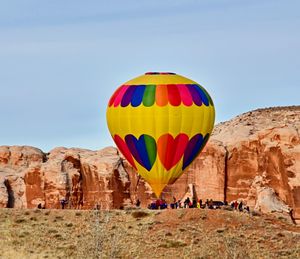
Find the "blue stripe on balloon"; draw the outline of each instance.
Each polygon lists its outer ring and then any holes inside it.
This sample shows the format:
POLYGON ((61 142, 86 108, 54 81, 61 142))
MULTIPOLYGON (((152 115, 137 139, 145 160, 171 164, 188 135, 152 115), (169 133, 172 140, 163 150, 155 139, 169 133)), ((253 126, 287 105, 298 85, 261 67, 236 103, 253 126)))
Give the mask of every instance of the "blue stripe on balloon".
POLYGON ((207 96, 203 90, 201 86, 198 85, 194 85, 198 93, 200 94, 202 102, 207 106, 209 106, 209 100, 207 96))
POLYGON ((150 171, 152 167, 150 162, 149 159, 147 150, 144 136, 143 134, 142 136, 140 136, 139 140, 136 140, 135 144, 137 149, 139 153, 139 157, 140 157, 143 163, 143 166, 149 171, 150 171))
POLYGON ((139 106, 142 102, 145 89, 145 85, 137 85, 134 92, 132 96, 131 103, 132 106, 135 107, 139 106))
MULTIPOLYGON (((138 163, 149 171, 150 171, 152 167, 149 157, 146 145, 145 139, 145 135, 141 135, 139 139, 138 139, 134 136, 130 134, 125 136, 125 141, 131 153, 135 159, 138 163)), ((149 137, 153 138, 150 136, 149 136, 149 137)))
POLYGON ((140 157, 139 151, 137 150, 136 145, 136 141, 137 141, 135 137, 131 134, 127 135, 126 134, 125 141, 131 153, 137 162, 142 165, 142 163, 143 163, 141 158, 140 157))

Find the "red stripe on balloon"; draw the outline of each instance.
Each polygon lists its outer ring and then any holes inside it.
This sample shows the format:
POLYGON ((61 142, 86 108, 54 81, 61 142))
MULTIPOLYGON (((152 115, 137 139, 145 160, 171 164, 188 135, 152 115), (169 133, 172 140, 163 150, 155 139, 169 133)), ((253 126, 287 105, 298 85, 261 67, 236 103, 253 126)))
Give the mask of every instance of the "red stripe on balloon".
POLYGON ((118 93, 118 96, 117 94, 115 98, 114 107, 119 106, 125 93, 129 86, 127 85, 123 85, 118 93))
POLYGON ((137 170, 137 168, 135 164, 132 156, 130 151, 127 146, 126 142, 119 136, 117 135, 115 135, 113 139, 116 144, 118 148, 130 164, 137 170))
POLYGON ((168 93, 166 85, 157 85, 156 90, 156 104, 159 106, 166 106, 168 103, 168 93))
POLYGON ((114 93, 110 99, 109 102, 108 106, 111 107, 114 102, 117 96, 121 90, 122 88, 122 86, 120 86, 114 93))
POLYGON ((168 93, 168 98, 171 105, 175 106, 179 106, 181 103, 181 99, 178 88, 177 89, 177 85, 173 85, 169 84, 171 85, 167 85, 168 93))
POLYGON ((178 88, 182 103, 187 106, 191 106, 193 104, 193 100, 189 90, 187 86, 184 84, 178 84, 177 87, 178 88))
POLYGON ((157 149, 159 158, 161 162, 164 166, 166 170, 169 170, 179 162, 183 155, 189 139, 187 135, 185 134, 181 134, 177 135, 175 139, 174 139, 172 135, 168 134, 165 134, 160 137, 157 142, 157 149))

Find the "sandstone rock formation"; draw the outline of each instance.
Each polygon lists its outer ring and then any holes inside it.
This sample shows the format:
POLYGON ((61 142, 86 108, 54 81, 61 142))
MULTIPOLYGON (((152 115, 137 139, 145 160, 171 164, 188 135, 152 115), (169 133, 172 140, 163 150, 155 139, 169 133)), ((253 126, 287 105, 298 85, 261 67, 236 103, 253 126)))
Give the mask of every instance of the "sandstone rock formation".
MULTIPOLYGON (((286 210, 293 209, 294 217, 300 219, 300 106, 295 107, 284 107, 261 109, 243 114, 229 121, 216 125, 214 132, 203 152, 178 180, 172 185, 166 187, 163 193, 164 198, 170 201, 174 195, 178 199, 184 197, 186 193, 191 192, 191 183, 193 187, 193 192, 198 198, 231 201, 237 199, 243 199, 250 206, 266 212, 270 210, 286 210)), ((94 151, 72 148, 56 148, 47 154, 38 149, 32 147, 2 146, 0 150, 0 207, 34 208, 39 204, 48 208, 59 208, 61 199, 69 200, 67 207, 88 209, 94 207, 96 203, 104 209, 117 208, 133 205, 138 197, 144 207, 154 198, 150 187, 134 171, 118 152, 115 148, 110 147, 99 151, 94 151)))

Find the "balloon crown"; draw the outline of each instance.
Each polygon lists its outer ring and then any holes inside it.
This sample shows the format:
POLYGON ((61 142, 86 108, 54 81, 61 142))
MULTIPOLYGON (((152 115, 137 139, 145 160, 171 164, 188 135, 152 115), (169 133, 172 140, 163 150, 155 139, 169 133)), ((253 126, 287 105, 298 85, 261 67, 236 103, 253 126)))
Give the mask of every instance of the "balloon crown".
POLYGON ((149 72, 145 73, 145 75, 176 75, 176 73, 168 72, 149 72))

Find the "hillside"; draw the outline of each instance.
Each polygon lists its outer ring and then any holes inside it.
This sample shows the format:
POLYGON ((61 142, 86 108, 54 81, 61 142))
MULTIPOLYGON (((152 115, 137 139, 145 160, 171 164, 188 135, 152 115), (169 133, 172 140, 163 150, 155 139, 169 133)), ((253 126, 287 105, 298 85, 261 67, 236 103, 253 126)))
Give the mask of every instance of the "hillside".
POLYGON ((250 215, 233 211, 198 209, 184 209, 157 211, 141 210, 85 211, 61 210, 0 209, 0 258, 137 258, 300 258, 300 228, 287 222, 282 217, 276 218, 271 215, 250 215))

